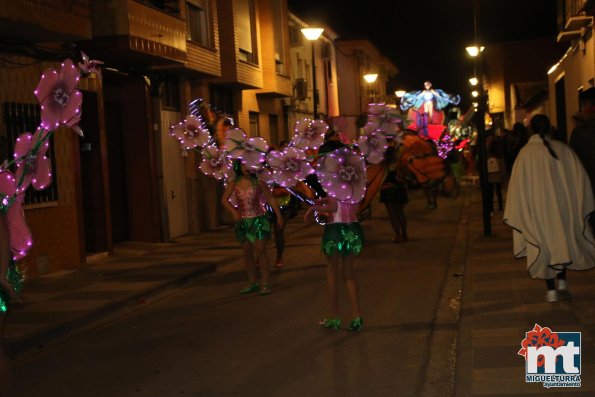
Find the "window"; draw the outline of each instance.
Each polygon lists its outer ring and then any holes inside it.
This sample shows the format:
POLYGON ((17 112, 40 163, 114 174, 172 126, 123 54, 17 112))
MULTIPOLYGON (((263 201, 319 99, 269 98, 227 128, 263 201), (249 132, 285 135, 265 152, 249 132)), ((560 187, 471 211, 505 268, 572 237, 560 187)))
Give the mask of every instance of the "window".
POLYGON ((208 0, 190 0, 186 3, 187 15, 186 13, 187 27, 187 38, 191 41, 206 47, 211 47, 210 28, 209 19, 208 0))
POLYGON ((233 89, 229 87, 222 86, 216 85, 211 85, 209 92, 210 105, 215 111, 222 112, 232 117, 235 112, 234 103, 234 96, 233 89))
MULTIPOLYGON (((14 144, 17 137, 24 132, 34 133, 40 123, 40 107, 36 104, 5 102, 3 108, 5 127, 5 134, 0 141, 1 154, 3 159, 13 158, 14 144)), ((37 191, 33 189, 27 189, 24 203, 25 205, 46 203, 58 201, 58 190, 57 176, 54 159, 54 142, 53 135, 50 139, 50 146, 46 156, 51 160, 52 183, 45 189, 41 191, 37 191)))
POLYGON ((284 32, 283 20, 284 22, 282 5, 280 0, 272 0, 271 5, 273 21, 274 41, 276 72, 279 74, 284 74, 285 72, 284 36, 283 32, 284 32))
POLYGON ((295 26, 291 26, 289 29, 289 42, 291 47, 297 47, 302 46, 303 35, 300 28, 295 26))
POLYGON ((256 38, 256 28, 255 17, 254 0, 236 0, 237 11, 238 31, 240 59, 244 61, 256 64, 258 63, 257 45, 256 38))
POLYGON ((163 81, 162 102, 163 107, 170 110, 178 111, 181 109, 180 100, 179 81, 175 78, 163 81))
POLYGON ((250 136, 259 136, 259 113, 257 112, 249 112, 250 133, 250 136))

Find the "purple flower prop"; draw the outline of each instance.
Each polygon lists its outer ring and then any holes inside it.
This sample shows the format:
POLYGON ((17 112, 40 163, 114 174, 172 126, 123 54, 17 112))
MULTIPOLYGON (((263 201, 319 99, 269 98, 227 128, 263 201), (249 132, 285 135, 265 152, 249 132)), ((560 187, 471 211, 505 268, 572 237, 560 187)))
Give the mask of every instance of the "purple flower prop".
POLYGON ((32 237, 31 232, 25 220, 22 204, 24 199, 24 193, 17 194, 17 182, 15 176, 11 173, 7 171, 0 171, 0 208, 4 209, 9 206, 6 217, 10 238, 10 248, 14 260, 17 261, 25 257, 32 247, 32 237))
POLYGON ((226 134, 226 138, 224 142, 223 147, 232 159, 241 159, 243 164, 250 169, 257 169, 264 163, 266 154, 269 148, 269 146, 265 139, 260 137, 253 137, 248 139, 244 131, 239 128, 230 129, 226 134))
POLYGON ((294 187, 298 181, 305 179, 310 174, 314 172, 313 168, 307 160, 306 154, 303 150, 296 147, 288 147, 281 152, 279 151, 272 151, 267 156, 267 162, 273 170, 273 178, 275 182, 284 187, 294 187))
POLYGON ((384 135, 381 130, 376 130, 368 134, 360 136, 357 142, 357 145, 368 162, 372 164, 379 164, 383 160, 385 152, 388 146, 386 137, 384 135))
POLYGON ((328 131, 329 127, 323 120, 311 120, 306 118, 298 120, 295 124, 294 130, 295 134, 291 142, 292 145, 304 150, 313 149, 317 149, 324 141, 324 134, 328 131))
POLYGON ((39 128, 34 135, 27 133, 22 134, 16 139, 14 153, 14 157, 16 164, 16 178, 17 188, 19 193, 25 192, 30 184, 37 190, 42 190, 51 184, 52 178, 50 159, 45 156, 49 148, 49 141, 47 138, 48 131, 39 128))
POLYGON ((90 60, 90 57, 88 55, 81 51, 81 57, 83 62, 79 62, 78 66, 80 70, 83 75, 95 74, 100 81, 102 78, 101 69, 99 66, 105 64, 101 61, 95 60, 90 60))
POLYGON ((71 128, 80 135, 82 136, 82 132, 78 125, 81 117, 82 93, 76 89, 80 78, 79 72, 70 59, 66 59, 62 64, 60 72, 58 72, 52 68, 48 69, 42 76, 34 93, 41 106, 41 127, 52 132, 60 125, 64 125, 71 128))
POLYGON ((365 133, 369 135, 372 131, 380 131, 388 137, 392 137, 396 135, 401 128, 401 119, 396 108, 393 108, 383 103, 371 103, 368 108, 368 121, 364 127, 365 133))
POLYGON ((189 150, 198 147, 203 147, 208 144, 211 137, 209 132, 200 118, 190 115, 183 121, 170 127, 170 135, 177 139, 184 149, 189 150))
POLYGON ((225 151, 213 145, 211 145, 204 148, 202 151, 203 160, 199 166, 200 169, 205 175, 212 176, 217 179, 226 179, 231 171, 232 173, 232 164, 225 151))
POLYGON ((354 204, 359 202, 363 199, 366 189, 366 166, 364 158, 348 148, 344 147, 336 150, 321 158, 317 167, 317 175, 321 184, 328 195, 337 199, 337 200, 354 204))

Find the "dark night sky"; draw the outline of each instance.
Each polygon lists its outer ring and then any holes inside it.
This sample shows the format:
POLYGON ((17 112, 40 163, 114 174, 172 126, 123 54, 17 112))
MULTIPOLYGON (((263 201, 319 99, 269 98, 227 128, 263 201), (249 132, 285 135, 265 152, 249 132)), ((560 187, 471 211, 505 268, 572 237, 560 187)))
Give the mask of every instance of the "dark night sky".
MULTIPOLYGON (((350 35, 364 36, 373 42, 399 68, 399 74, 388 88, 392 90, 399 88, 410 90, 421 89, 424 80, 431 80, 435 87, 467 97, 468 85, 467 80, 472 70, 472 61, 466 56, 465 47, 473 42, 473 0, 402 0, 367 2, 350 2, 342 0, 289 0, 289 8, 304 21, 312 25, 319 23, 326 25, 341 35, 350 35)), ((478 36, 485 45, 496 42, 548 37, 555 41, 556 32, 556 0, 479 0, 478 36)))

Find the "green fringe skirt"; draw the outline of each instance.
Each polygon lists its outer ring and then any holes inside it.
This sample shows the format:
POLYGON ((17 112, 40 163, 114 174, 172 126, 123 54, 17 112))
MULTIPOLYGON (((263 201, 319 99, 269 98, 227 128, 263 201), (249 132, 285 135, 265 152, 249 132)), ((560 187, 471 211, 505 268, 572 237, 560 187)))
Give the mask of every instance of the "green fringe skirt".
POLYGON ((322 250, 326 256, 337 254, 344 256, 353 255, 358 255, 361 251, 363 247, 363 230, 359 222, 353 222, 351 223, 333 223, 325 225, 322 241, 322 250))
POLYGON ((240 221, 236 223, 234 228, 237 241, 242 244, 247 240, 252 243, 256 240, 265 240, 269 238, 271 233, 271 225, 267 216, 264 215, 252 218, 244 218, 240 221))
MULTIPOLYGON (((17 267, 15 263, 11 260, 9 264, 7 275, 7 279, 10 284, 17 295, 20 294, 22 288, 23 278, 22 274, 17 267)), ((0 314, 7 313, 8 307, 10 300, 10 296, 7 291, 0 288, 0 314)))

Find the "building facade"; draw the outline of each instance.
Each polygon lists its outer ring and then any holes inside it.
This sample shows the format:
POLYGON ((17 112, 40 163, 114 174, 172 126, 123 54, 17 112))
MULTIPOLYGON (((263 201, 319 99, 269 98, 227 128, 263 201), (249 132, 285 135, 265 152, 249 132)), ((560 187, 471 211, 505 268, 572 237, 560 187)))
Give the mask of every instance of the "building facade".
POLYGON ((549 68, 548 75, 550 113, 552 117, 552 122, 569 138, 574 125, 573 115, 580 111, 579 93, 595 85, 595 41, 593 37, 593 18, 595 14, 595 0, 558 0, 558 42, 565 44, 566 52, 549 68))

